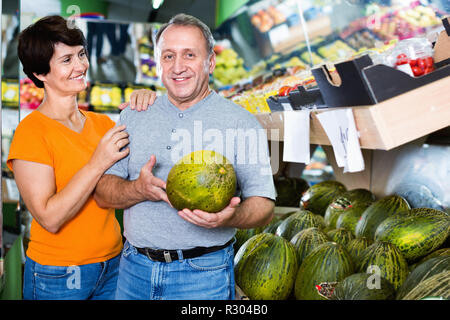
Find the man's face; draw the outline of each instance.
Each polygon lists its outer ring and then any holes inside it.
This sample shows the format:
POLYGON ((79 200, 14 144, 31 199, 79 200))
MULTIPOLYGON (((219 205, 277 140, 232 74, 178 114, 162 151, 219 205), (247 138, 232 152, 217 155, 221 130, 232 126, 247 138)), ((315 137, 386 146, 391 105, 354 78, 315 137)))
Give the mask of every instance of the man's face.
POLYGON ((162 34, 158 42, 156 56, 157 62, 159 63, 158 68, 159 75, 168 92, 169 99, 177 106, 184 106, 189 107, 201 100, 208 95, 209 91, 208 83, 209 81, 209 74, 213 72, 215 65, 215 54, 209 55, 206 48, 206 41, 200 29, 193 26, 184 26, 170 25, 162 34))

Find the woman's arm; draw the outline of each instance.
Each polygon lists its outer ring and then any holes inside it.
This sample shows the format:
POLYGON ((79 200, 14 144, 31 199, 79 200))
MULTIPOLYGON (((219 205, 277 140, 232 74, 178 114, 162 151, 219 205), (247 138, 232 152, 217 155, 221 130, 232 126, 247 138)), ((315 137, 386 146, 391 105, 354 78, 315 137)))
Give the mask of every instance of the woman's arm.
POLYGON ((128 147, 120 152, 121 148, 128 144, 128 135, 124 130, 126 126, 118 126, 109 130, 101 140, 88 163, 76 173, 62 190, 56 193, 56 187, 54 169, 47 165, 34 162, 16 159, 12 161, 13 170, 16 182, 20 193, 27 207, 32 215, 41 226, 51 233, 57 233, 64 224, 75 216, 84 205, 88 198, 92 193, 98 181, 102 175, 113 163, 127 155, 129 151, 128 147))

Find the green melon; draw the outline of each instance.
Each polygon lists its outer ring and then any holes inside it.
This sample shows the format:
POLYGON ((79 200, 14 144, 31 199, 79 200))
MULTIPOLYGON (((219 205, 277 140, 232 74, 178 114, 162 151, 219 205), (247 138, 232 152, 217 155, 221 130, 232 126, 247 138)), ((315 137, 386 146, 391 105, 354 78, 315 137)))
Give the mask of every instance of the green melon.
POLYGON ((346 278, 354 272, 354 267, 348 253, 342 245, 334 242, 327 242, 314 249, 304 260, 300 266, 295 281, 295 297, 299 300, 325 300, 329 299, 329 290, 321 290, 329 287, 333 287, 338 282, 346 278))
POLYGON ((356 235, 355 231, 356 225, 360 219, 363 213, 368 207, 371 204, 366 202, 361 202, 355 201, 342 212, 339 216, 336 223, 336 228, 344 228, 350 231, 354 237, 356 235))
POLYGON ((368 247, 373 244, 373 240, 363 237, 361 238, 357 238, 350 240, 346 247, 347 250, 356 266, 361 258, 361 253, 368 247))
POLYGON ((186 208, 191 210, 198 209, 208 212, 213 213, 219 212, 227 206, 234 195, 236 190, 236 176, 232 165, 222 154, 212 151, 204 150, 195 151, 185 156, 176 163, 169 172, 166 185, 166 190, 169 200, 174 207, 179 210, 186 208))
POLYGON ((390 281, 396 290, 402 285, 408 275, 409 271, 407 262, 398 249, 392 243, 377 241, 375 243, 365 249, 361 254, 361 258, 357 262, 357 272, 376 273, 380 276, 390 281))
POLYGON ((431 277, 426 279, 420 283, 406 295, 401 300, 419 300, 432 297, 440 297, 446 299, 450 299, 450 271, 446 271, 436 274, 431 277))
POLYGON ((297 254, 299 261, 299 266, 307 256, 318 246, 329 241, 327 235, 318 228, 312 227, 313 228, 308 228, 301 231, 296 234, 290 241, 297 250, 297 254))
POLYGON ((399 289, 397 293, 397 299, 400 300, 410 292, 420 283, 436 274, 446 271, 450 271, 450 256, 441 256, 430 259, 416 267, 408 276, 403 284, 399 289))
POLYGON ((249 229, 236 229, 236 231, 235 236, 236 240, 233 246, 235 251, 237 251, 247 240, 255 235, 260 233, 260 230, 257 228, 251 228, 249 229))
POLYGON ((277 206, 293 207, 297 207, 302 195, 309 187, 307 181, 301 178, 295 178, 281 177, 274 180, 274 183, 277 193, 275 204, 277 206))
POLYGON ((395 290, 392 284, 387 280, 381 277, 377 280, 373 274, 359 273, 355 273, 346 278, 338 283, 332 295, 332 300, 395 300, 395 290))
POLYGON ((414 268, 421 264, 429 259, 436 257, 443 256, 450 256, 450 248, 442 248, 432 252, 424 257, 416 263, 414 265, 410 266, 410 270, 414 270, 414 268))
POLYGON ((327 232, 327 235, 330 240, 339 243, 345 247, 347 247, 348 243, 354 238, 353 234, 349 230, 342 228, 338 228, 340 229, 334 229, 330 231, 327 232))
POLYGON ((329 204, 325 212, 324 219, 326 226, 331 229, 335 229, 336 228, 336 224, 339 217, 347 208, 351 206, 352 203, 347 197, 343 196, 338 196, 329 204))
POLYGON ((410 209, 409 205, 405 199, 397 195, 390 195, 379 200, 371 204, 364 212, 355 227, 355 231, 356 237, 367 237, 371 239, 374 239, 376 229, 380 223, 390 216, 399 212, 405 211, 410 209))
POLYGON ((253 300, 282 300, 287 299, 292 290, 297 272, 298 266, 296 251, 292 244, 282 238, 269 233, 262 233, 251 238, 240 248, 235 257, 234 263, 234 267, 236 282, 249 298, 253 300))
POLYGON ((326 210, 328 206, 333 200, 337 196, 344 193, 346 190, 345 186, 341 183, 333 180, 325 181, 316 184, 307 189, 303 194, 300 201, 300 207, 307 210, 319 215, 324 216, 326 210))
POLYGON ((378 240, 391 242, 400 250, 408 262, 412 262, 430 253, 442 245, 450 232, 450 217, 443 212, 435 209, 427 208, 414 208, 409 211, 396 214, 384 220, 378 227, 375 234, 375 239, 378 240))
POLYGON ((302 230, 312 227, 324 228, 323 220, 319 218, 321 217, 307 210, 300 210, 293 214, 283 221, 278 227, 275 234, 284 238, 289 241, 291 240, 293 236, 302 230))

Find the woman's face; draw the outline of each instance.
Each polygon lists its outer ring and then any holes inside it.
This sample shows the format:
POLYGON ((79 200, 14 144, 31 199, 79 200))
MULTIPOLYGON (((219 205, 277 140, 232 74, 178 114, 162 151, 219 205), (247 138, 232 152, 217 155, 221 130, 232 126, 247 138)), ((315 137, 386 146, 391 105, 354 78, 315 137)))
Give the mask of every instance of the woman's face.
POLYGON ((63 95, 70 94, 76 94, 86 89, 87 85, 86 76, 89 65, 85 48, 82 46, 69 46, 63 43, 56 43, 54 47, 54 53, 49 63, 50 67, 50 72, 45 75, 36 75, 40 80, 44 82, 47 92, 55 92, 63 95))

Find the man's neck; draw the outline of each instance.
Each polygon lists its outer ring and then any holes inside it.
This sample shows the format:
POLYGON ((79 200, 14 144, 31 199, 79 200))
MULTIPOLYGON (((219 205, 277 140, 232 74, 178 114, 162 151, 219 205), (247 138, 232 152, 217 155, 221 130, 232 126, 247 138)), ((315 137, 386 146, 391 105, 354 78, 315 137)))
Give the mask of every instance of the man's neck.
POLYGON ((181 100, 171 97, 168 93, 168 98, 171 103, 180 110, 184 111, 188 109, 204 99, 213 91, 208 87, 204 92, 204 93, 198 96, 194 99, 191 99, 181 100))

